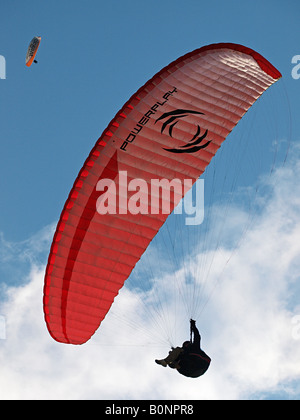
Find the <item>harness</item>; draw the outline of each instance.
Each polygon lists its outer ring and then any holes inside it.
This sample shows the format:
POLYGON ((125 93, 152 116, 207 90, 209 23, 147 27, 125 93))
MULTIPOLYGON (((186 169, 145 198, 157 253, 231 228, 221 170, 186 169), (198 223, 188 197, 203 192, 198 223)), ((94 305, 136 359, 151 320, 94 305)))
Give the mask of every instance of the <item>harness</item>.
POLYGON ((207 355, 206 357, 196 353, 189 353, 189 355, 200 357, 201 359, 209 363, 211 362, 211 360, 207 355))

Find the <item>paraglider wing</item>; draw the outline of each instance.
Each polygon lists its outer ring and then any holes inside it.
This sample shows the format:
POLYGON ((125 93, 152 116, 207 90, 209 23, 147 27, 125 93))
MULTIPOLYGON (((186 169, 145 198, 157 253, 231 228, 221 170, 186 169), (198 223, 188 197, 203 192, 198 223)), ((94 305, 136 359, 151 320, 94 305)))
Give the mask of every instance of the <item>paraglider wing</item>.
MULTIPOLYGON (((44 315, 49 332, 55 340, 66 343, 81 344, 87 341, 95 332, 109 310, 120 289, 147 247, 168 216, 162 209, 162 201, 153 205, 150 186, 152 179, 172 181, 176 178, 183 185, 183 179, 192 179, 194 183, 203 172, 227 136, 249 108, 261 94, 282 75, 263 57, 251 49, 235 44, 213 44, 188 53, 163 69, 136 92, 117 114, 99 138, 79 173, 63 209, 55 233, 46 269, 44 291, 44 315), (124 185, 137 178, 143 179, 149 188, 144 200, 148 207, 139 212, 130 211, 130 196, 124 185), (110 206, 106 214, 102 209, 110 206), (101 181, 107 186, 103 189, 101 181)), ((170 207, 168 213, 172 212, 181 197, 175 194, 170 196, 170 207)))
POLYGON ((40 45, 41 37, 39 36, 35 36, 31 41, 28 48, 25 61, 26 66, 30 67, 33 62, 37 62, 35 59, 36 54, 39 46, 40 45))

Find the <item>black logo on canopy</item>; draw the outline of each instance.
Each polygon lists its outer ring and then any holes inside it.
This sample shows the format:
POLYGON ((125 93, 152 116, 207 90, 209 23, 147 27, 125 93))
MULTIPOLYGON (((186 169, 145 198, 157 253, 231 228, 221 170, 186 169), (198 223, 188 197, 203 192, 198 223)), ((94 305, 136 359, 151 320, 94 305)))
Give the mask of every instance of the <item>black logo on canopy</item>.
MULTIPOLYGON (((205 148, 210 144, 211 140, 202 143, 208 134, 208 129, 201 135, 201 129, 199 125, 197 125, 196 134, 186 144, 177 148, 162 148, 168 152, 177 153, 193 153, 205 148)), ((193 114, 197 114, 204 115, 204 113, 191 110, 180 109, 165 113, 154 122, 156 123, 159 121, 164 121, 161 128, 161 134, 168 128, 168 133, 170 137, 173 137, 173 130, 176 124, 183 118, 189 115, 193 114)))

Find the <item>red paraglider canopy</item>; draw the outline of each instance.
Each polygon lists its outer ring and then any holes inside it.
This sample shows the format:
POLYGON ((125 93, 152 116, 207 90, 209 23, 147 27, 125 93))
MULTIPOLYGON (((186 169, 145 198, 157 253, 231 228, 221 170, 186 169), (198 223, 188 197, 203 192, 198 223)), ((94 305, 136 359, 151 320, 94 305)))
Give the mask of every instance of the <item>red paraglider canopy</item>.
POLYGON ((51 335, 55 340, 66 343, 81 344, 87 341, 95 332, 106 315, 119 291, 150 242, 181 198, 184 191, 170 195, 167 213, 161 199, 152 203, 151 184, 152 179, 171 181, 175 179, 180 186, 187 177, 195 182, 203 172, 229 133, 259 96, 282 75, 268 61, 255 51, 240 45, 226 43, 206 46, 185 55, 163 69, 137 91, 116 115, 97 141, 74 183, 59 220, 54 237, 46 270, 44 290, 44 309, 46 324, 51 335), (124 185, 137 178, 143 180, 148 189, 146 195, 130 196, 124 185), (129 209, 133 203, 135 211, 129 209))

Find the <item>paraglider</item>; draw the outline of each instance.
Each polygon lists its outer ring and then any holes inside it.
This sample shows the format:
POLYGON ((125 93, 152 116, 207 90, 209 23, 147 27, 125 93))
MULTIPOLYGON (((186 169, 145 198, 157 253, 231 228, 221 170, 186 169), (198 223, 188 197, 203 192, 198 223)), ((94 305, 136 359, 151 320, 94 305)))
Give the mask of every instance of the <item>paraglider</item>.
POLYGON ((33 62, 37 64, 37 60, 35 60, 35 57, 40 44, 41 38, 40 36, 35 36, 31 41, 28 48, 26 56, 25 63, 27 67, 30 67, 33 62))
POLYGON ((195 320, 190 320, 191 337, 190 341, 185 341, 181 347, 172 348, 168 355, 165 359, 159 360, 155 360, 156 363, 165 367, 169 366, 170 367, 177 370, 181 374, 185 376, 195 378, 201 376, 206 372, 209 367, 211 360, 209 356, 201 349, 201 337, 198 329, 197 329, 195 320))
MULTIPOLYGON (((146 249, 167 218, 186 192, 184 188, 178 193, 168 196, 169 212, 162 211, 162 199, 156 206, 135 206, 134 211, 130 211, 132 203, 142 202, 148 195, 137 194, 134 198, 123 193, 124 189, 120 182, 120 173, 125 173, 128 181, 142 180, 148 187, 149 194, 152 179, 163 181, 162 191, 175 180, 180 187, 187 178, 194 183, 205 170, 226 138, 253 103, 262 95, 264 91, 281 77, 280 72, 263 57, 252 49, 236 44, 223 43, 202 47, 179 58, 160 71, 130 98, 112 120, 97 141, 77 177, 62 211, 53 239, 45 275, 44 292, 44 316, 49 333, 56 340, 63 343, 82 344, 89 340, 101 324, 123 285, 146 249), (98 207, 112 201, 114 211, 98 212, 98 207), (102 179, 106 182, 106 191, 100 190, 96 187, 102 179)), ((194 325, 193 333, 198 336, 194 325)))

